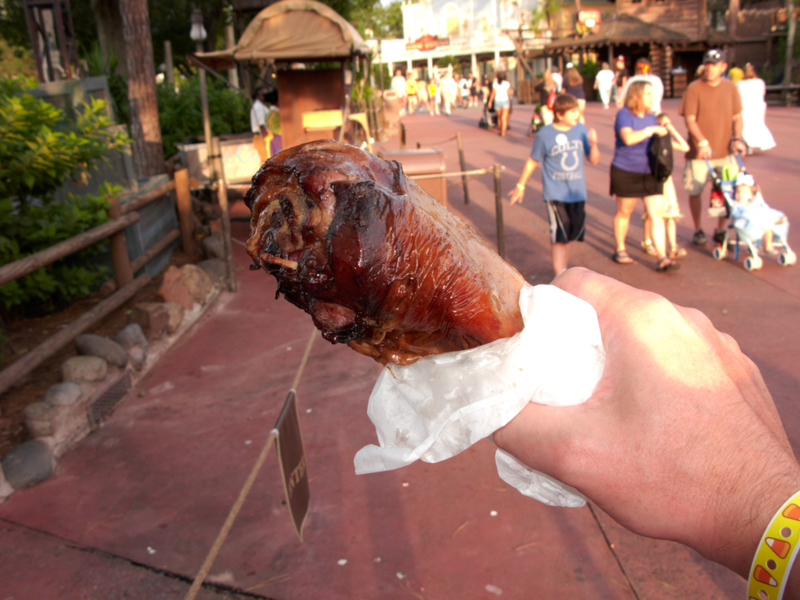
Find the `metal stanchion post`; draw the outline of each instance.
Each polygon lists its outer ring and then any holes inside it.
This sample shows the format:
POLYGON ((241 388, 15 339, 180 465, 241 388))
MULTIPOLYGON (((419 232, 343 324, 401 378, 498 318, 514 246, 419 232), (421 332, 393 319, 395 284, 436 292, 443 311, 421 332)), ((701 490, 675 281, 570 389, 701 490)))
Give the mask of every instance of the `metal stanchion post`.
POLYGON ((497 239, 498 253, 505 260, 504 226, 503 217, 502 197, 501 178, 501 167, 498 163, 493 166, 494 178, 496 216, 497 239))
POLYGON ((468 181, 465 173, 467 169, 466 168, 464 153, 460 133, 459 131, 456 135, 462 175, 462 181, 464 197, 464 203, 469 205, 469 200, 468 181))

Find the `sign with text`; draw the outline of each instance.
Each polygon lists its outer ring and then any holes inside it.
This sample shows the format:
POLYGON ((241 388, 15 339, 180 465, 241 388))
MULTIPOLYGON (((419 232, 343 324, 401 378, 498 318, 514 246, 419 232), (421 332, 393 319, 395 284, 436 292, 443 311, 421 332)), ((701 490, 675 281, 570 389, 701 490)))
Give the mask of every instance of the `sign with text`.
POLYGON ((411 42, 405 44, 406 49, 409 50, 430 51, 442 46, 449 46, 450 42, 449 38, 440 38, 437 36, 426 34, 411 42))
POLYGON ((302 543, 302 528, 308 511, 310 496, 309 480, 307 470, 306 460, 299 423, 295 391, 290 391, 280 415, 273 430, 284 488, 293 523, 298 536, 302 543))

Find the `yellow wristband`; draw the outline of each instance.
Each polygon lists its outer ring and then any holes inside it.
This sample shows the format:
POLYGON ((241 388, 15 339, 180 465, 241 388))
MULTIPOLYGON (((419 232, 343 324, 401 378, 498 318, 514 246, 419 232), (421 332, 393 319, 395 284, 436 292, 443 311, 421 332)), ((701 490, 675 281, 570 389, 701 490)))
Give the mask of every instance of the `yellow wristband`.
POLYGON ((783 505, 773 518, 761 539, 751 567, 748 588, 747 600, 781 600, 785 590, 793 564, 797 556, 800 539, 800 492, 797 492, 783 505))

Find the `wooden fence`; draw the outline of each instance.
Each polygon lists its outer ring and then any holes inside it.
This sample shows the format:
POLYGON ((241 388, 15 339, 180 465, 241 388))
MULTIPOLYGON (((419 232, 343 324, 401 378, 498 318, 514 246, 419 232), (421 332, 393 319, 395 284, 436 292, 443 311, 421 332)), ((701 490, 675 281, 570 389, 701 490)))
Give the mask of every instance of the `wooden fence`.
POLYGON ((81 334, 127 301, 153 279, 146 272, 135 278, 134 273, 139 270, 180 236, 184 252, 191 257, 195 255, 188 170, 182 169, 174 173, 174 179, 121 205, 118 198, 111 198, 108 213, 110 220, 105 223, 46 249, 4 266, 0 267, 0 285, 13 281, 104 239, 109 239, 115 276, 114 281, 115 292, 93 308, 27 353, 0 373, 0 395, 6 391, 23 377, 81 334), (139 209, 173 191, 175 195, 179 226, 169 232, 144 253, 131 262, 128 253, 124 229, 140 220, 139 209))

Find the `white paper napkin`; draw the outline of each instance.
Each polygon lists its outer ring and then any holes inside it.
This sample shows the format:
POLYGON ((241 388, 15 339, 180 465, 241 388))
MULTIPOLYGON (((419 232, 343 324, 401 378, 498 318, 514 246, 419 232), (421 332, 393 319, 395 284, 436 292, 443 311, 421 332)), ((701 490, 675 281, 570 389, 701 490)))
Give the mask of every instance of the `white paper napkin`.
MULTIPOLYGON (((437 462, 453 456, 505 425, 530 401, 555 406, 580 404, 590 397, 603 372, 605 354, 595 311, 588 303, 554 286, 546 285, 532 286, 525 284, 519 296, 525 329, 515 336, 468 350, 426 357, 408 366, 387 365, 379 376, 369 399, 368 415, 375 426, 380 446, 367 445, 356 454, 355 467, 358 475, 403 467, 419 459, 429 462, 437 462)), ((548 504, 559 506, 582 506, 586 499, 574 489, 527 467, 498 448, 495 461, 501 478, 524 494, 548 504)))

